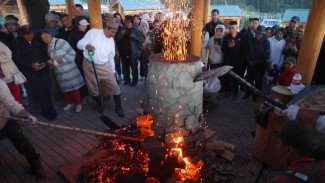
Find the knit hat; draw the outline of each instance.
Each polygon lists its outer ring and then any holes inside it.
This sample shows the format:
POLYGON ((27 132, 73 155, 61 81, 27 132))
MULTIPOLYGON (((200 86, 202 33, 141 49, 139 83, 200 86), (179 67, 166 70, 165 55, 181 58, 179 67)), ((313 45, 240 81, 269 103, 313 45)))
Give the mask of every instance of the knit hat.
POLYGON ((289 57, 283 62, 286 63, 296 64, 296 58, 292 57, 289 57))
POLYGON ((53 14, 51 13, 47 13, 45 16, 45 20, 49 21, 53 21, 53 20, 57 21, 57 17, 53 14))
POLYGON ((9 15, 5 17, 5 24, 4 22, 5 25, 9 23, 12 23, 17 24, 19 19, 13 15, 9 15))

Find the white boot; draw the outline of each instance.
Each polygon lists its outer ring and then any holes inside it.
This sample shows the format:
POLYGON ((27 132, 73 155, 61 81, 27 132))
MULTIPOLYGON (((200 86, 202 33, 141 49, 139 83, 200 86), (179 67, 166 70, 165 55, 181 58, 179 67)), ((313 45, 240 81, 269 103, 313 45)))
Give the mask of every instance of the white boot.
POLYGON ((67 111, 71 109, 72 107, 73 109, 74 104, 68 104, 62 109, 65 111, 67 111))
POLYGON ((79 113, 80 112, 82 111, 82 105, 81 104, 77 104, 76 107, 75 111, 79 113))

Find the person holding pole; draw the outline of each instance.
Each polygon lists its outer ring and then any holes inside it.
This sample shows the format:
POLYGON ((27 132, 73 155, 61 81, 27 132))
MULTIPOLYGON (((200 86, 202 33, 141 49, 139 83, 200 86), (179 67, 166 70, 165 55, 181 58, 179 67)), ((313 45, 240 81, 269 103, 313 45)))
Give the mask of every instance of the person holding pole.
MULTIPOLYGON (((46 172, 42 166, 40 160, 40 155, 36 151, 34 147, 23 134, 22 130, 16 121, 12 120, 7 120, 0 117, 0 135, 3 135, 9 138, 9 139, 20 153, 24 155, 31 167, 32 172, 37 178, 42 179, 46 178, 46 172)), ((37 121, 37 119, 24 109, 22 105, 17 102, 11 94, 9 89, 4 81, 0 80, 0 115, 4 115, 9 116, 11 114, 16 117, 27 118, 35 124, 37 121)))

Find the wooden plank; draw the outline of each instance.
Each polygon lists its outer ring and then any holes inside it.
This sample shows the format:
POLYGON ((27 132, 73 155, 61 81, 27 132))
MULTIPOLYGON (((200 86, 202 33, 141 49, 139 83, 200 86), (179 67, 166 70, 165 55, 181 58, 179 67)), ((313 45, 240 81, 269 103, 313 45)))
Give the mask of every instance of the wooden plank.
POLYGON ((229 150, 227 149, 225 149, 225 150, 219 153, 218 155, 219 155, 227 160, 231 162, 234 158, 235 156, 235 154, 229 150))

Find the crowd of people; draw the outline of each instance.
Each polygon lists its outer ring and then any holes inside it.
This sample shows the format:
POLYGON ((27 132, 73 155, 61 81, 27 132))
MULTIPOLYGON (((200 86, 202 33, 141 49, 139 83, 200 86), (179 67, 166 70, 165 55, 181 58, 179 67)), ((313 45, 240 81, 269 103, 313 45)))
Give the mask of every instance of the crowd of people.
MULTIPOLYGON (((230 21, 228 27, 228 32, 225 36, 225 27, 219 19, 219 11, 215 9, 211 13, 212 20, 205 25, 202 36, 202 54, 203 62, 205 62, 205 50, 209 50, 207 60, 207 68, 212 69, 225 65, 231 65, 235 73, 260 90, 269 96, 272 86, 279 84, 279 85, 290 86, 293 77, 296 72, 296 65, 304 34, 305 28, 304 24, 301 24, 299 16, 293 16, 290 21, 288 26, 282 29, 278 26, 268 27, 261 26, 259 18, 250 18, 246 26, 238 32, 238 23, 235 21, 230 21)), ((220 93, 224 93, 225 98, 230 97, 232 92, 232 99, 235 100, 238 98, 238 93, 239 83, 226 75, 219 78, 222 87, 220 93)), ((239 87, 245 92, 244 99, 250 97, 252 93, 243 87, 239 87)), ((313 81, 317 84, 324 84, 323 82, 319 82, 321 77, 316 75, 313 81)), ((319 65, 317 71, 324 61, 321 60, 322 56, 320 55, 319 65)), ((255 101, 259 98, 253 94, 253 100, 255 101)))
POLYGON ((65 112, 75 107, 76 112, 82 112, 82 101, 87 99, 88 96, 92 96, 94 101, 100 104, 101 98, 100 93, 95 81, 95 75, 89 54, 87 53, 94 51, 94 61, 99 80, 104 83, 114 97, 117 113, 120 117, 124 117, 124 113, 122 108, 119 84, 124 81, 123 85, 137 86, 139 75, 141 80, 145 83, 148 71, 149 55, 162 51, 162 40, 160 35, 162 31, 161 27, 163 23, 162 13, 157 13, 155 20, 150 19, 148 14, 144 14, 140 20, 140 15, 126 15, 123 20, 122 16, 117 12, 113 14, 108 13, 102 14, 103 29, 90 29, 88 19, 84 14, 82 6, 77 4, 74 19, 66 14, 53 11, 45 15, 44 29, 35 28, 30 25, 18 25, 18 18, 12 15, 6 16, 4 25, 1 25, 0 38, 2 63, 1 68, 5 71, 4 75, 1 79, 6 82, 13 96, 21 105, 22 101, 21 88, 25 82, 34 93, 42 107, 42 115, 49 120, 56 120, 57 113, 52 104, 52 95, 51 83, 56 82, 60 90, 66 101, 66 105, 62 108, 65 112), (55 79, 50 78, 52 72, 54 73, 55 79))
MULTIPOLYGON (((62 110, 67 111, 75 107, 76 112, 82 112, 82 100, 90 96, 100 105, 102 98, 97 78, 108 88, 114 100, 116 113, 119 117, 124 117, 121 99, 121 92, 119 85, 123 81, 123 85, 137 86, 139 78, 146 84, 149 60, 149 56, 163 51, 163 40, 162 36, 164 24, 163 13, 157 12, 155 20, 150 19, 149 15, 127 15, 123 18, 118 12, 112 14, 108 13, 102 14, 103 29, 90 29, 88 19, 84 14, 82 5, 76 5, 75 18, 63 13, 52 12, 45 14, 45 26, 41 29, 28 25, 18 25, 18 18, 12 15, 5 16, 5 25, 1 25, 0 38, 0 114, 12 115, 27 117, 34 122, 38 119, 31 115, 22 107, 22 84, 26 83, 35 95, 42 107, 42 116, 51 121, 56 120, 57 112, 52 103, 52 94, 51 83, 54 83, 49 74, 52 72, 66 103, 62 110)), ((208 69, 212 69, 226 65, 232 66, 235 73, 244 78, 250 83, 267 94, 275 83, 286 86, 290 85, 295 69, 304 33, 304 25, 300 25, 300 18, 296 16, 292 17, 287 28, 281 28, 277 26, 267 28, 259 24, 259 18, 250 18, 246 26, 238 33, 238 23, 234 21, 229 22, 228 32, 223 22, 219 20, 219 11, 215 9, 211 11, 212 20, 204 26, 202 33, 202 51, 209 50, 208 61, 208 69)), ((39 157, 34 148, 27 140, 16 123, 0 119, 0 133, 6 134, 13 142, 19 151, 24 154, 31 165, 33 172, 41 178, 46 176, 44 170, 40 164, 39 157), (12 137, 14 133, 18 138, 12 137)), ((220 78, 223 93, 225 97, 230 97, 234 100, 238 99, 239 83, 226 75, 220 78)), ((315 71, 314 84, 324 84, 324 45, 315 71)), ((239 87, 246 92, 244 98, 250 97, 251 93, 243 87, 239 87)), ((205 62, 205 51, 202 55, 202 61, 205 62)), ((253 100, 257 100, 257 96, 253 96, 253 100)))

